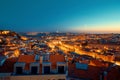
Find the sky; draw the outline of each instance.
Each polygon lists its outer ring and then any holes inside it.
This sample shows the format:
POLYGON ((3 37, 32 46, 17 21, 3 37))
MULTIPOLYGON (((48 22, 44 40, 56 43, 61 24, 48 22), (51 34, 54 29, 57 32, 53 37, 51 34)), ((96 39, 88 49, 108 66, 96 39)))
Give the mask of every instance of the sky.
POLYGON ((57 30, 61 32, 69 31, 70 32, 120 32, 120 0, 0 0, 0 29, 4 30, 11 30, 19 32, 52 32, 57 30))

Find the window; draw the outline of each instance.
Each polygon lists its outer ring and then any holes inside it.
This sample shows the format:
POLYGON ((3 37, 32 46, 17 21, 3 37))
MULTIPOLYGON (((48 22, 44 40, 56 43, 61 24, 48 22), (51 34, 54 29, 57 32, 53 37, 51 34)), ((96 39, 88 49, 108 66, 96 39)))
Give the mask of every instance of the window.
POLYGON ((16 67, 16 74, 22 74, 22 71, 23 73, 22 67, 16 67))
POLYGON ((38 68, 37 66, 33 66, 32 68, 31 66, 31 74, 37 74, 38 68))
POLYGON ((50 74, 50 66, 44 66, 44 74, 50 74))
POLYGON ((64 72, 64 66, 58 66, 58 73, 59 73, 63 74, 64 72))
POLYGON ((76 69, 87 70, 88 68, 88 64, 80 63, 76 62, 76 69))

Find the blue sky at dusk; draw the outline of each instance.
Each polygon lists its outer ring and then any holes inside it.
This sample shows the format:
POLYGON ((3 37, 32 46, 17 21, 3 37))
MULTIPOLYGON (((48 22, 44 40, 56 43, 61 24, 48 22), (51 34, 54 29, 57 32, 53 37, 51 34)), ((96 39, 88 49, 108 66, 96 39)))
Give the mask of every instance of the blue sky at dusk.
POLYGON ((0 29, 8 29, 20 32, 29 31, 45 32, 49 31, 51 31, 49 32, 58 30, 61 31, 74 31, 81 32, 79 31, 86 32, 120 32, 120 0, 0 0, 0 29))

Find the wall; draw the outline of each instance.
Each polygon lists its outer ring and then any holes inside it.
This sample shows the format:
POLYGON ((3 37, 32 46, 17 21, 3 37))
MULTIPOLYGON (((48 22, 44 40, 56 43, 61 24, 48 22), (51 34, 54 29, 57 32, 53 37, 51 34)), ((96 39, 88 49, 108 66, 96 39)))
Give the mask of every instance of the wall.
POLYGON ((66 80, 66 75, 64 74, 60 74, 56 75, 58 74, 54 75, 50 74, 52 75, 30 75, 24 76, 26 75, 20 76, 12 76, 11 75, 10 80, 49 80, 47 79, 52 80, 54 79, 55 80, 61 79, 65 79, 66 80))

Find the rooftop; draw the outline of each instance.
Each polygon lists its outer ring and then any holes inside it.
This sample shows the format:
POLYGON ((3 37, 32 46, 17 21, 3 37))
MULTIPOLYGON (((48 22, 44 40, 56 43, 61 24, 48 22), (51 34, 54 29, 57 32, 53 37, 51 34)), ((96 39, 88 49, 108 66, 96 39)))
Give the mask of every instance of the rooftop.
POLYGON ((57 65, 57 62, 65 62, 65 58, 64 55, 58 55, 60 54, 56 55, 51 54, 50 57, 50 61, 52 64, 52 69, 56 69, 57 65))
POLYGON ((16 64, 17 58, 8 58, 10 59, 6 59, 6 60, 2 66, 0 66, 0 73, 3 72, 1 73, 13 72, 14 66, 15 62, 16 64))
POLYGON ((25 66, 25 70, 29 70, 30 66, 29 68, 30 63, 35 62, 35 55, 20 55, 17 62, 25 62, 26 64, 25 66))

